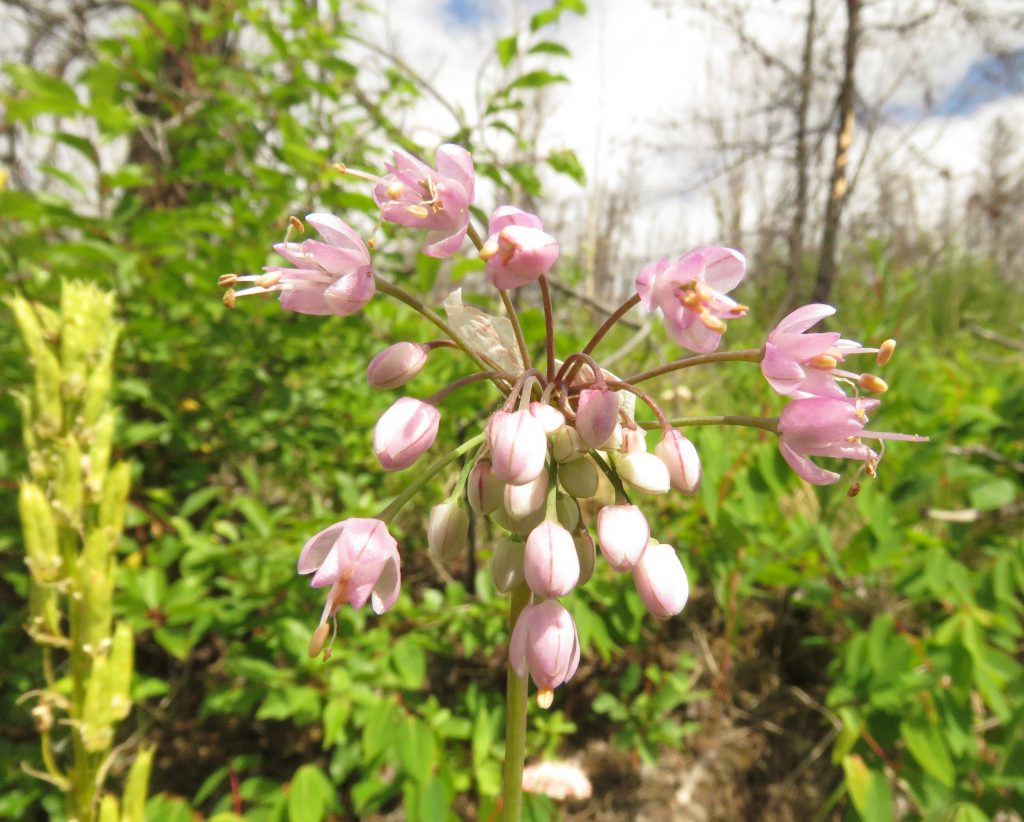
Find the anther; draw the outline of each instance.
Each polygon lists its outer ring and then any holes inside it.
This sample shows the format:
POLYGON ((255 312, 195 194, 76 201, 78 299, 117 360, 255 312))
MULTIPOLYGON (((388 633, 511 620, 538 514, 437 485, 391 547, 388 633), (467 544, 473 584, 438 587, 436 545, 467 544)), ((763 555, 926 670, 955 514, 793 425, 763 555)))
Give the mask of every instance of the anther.
POLYGON ((710 330, 717 333, 724 333, 726 330, 726 325, 722 320, 707 312, 703 312, 699 314, 699 318, 702 324, 710 330))
POLYGON ((838 360, 833 356, 829 354, 819 354, 812 358, 808 364, 817 369, 828 371, 836 368, 838 364, 838 360))
POLYGON ((497 239, 488 239, 483 245, 479 252, 479 257, 486 262, 495 256, 498 252, 499 248, 497 239))
POLYGON ((888 386, 886 382, 875 375, 868 373, 862 373, 858 379, 858 385, 868 391, 875 393, 883 393, 888 390, 888 386))
POLYGON ((268 273, 256 280, 257 286, 264 288, 268 288, 278 283, 281 277, 281 271, 277 270, 268 273))
POLYGON ((546 710, 553 704, 554 694, 553 690, 549 689, 539 689, 536 696, 537 703, 540 708, 546 710))
POLYGON ((301 220, 299 220, 296 216, 292 215, 289 217, 289 221, 292 227, 300 233, 305 233, 305 228, 301 220))
POLYGON ((876 364, 883 366, 888 363, 892 356, 897 342, 893 339, 886 339, 880 346, 876 356, 876 364))
POLYGON ((741 304, 737 304, 737 305, 729 309, 729 313, 735 316, 742 316, 749 312, 749 307, 745 305, 741 304))
POLYGON ((337 172, 341 174, 346 174, 348 170, 344 163, 339 162, 332 164, 332 169, 337 172))
POLYGON ((230 274, 223 274, 218 279, 218 286, 223 287, 232 286, 236 284, 238 280, 238 275, 232 273, 230 274))
POLYGON ((316 658, 322 651, 326 643, 330 633, 330 625, 325 622, 319 625, 314 631, 309 644, 308 653, 311 658, 316 658))
POLYGON ((376 240, 374 238, 370 238, 366 240, 366 245, 368 249, 372 250, 376 248, 377 244, 376 240))
POLYGON ((849 489, 847 495, 848 497, 853 498, 857 496, 860 492, 861 488, 861 484, 858 482, 854 482, 849 489))
POLYGON ((426 218, 429 214, 428 209, 423 206, 418 204, 407 206, 406 210, 409 215, 418 219, 426 218))
POLYGON ((679 297, 680 303, 685 307, 696 311, 700 307, 702 302, 699 296, 692 291, 687 291, 680 294, 679 297))
POLYGON ((224 305, 228 308, 234 308, 236 304, 236 297, 234 289, 228 289, 224 294, 222 300, 224 305))
POLYGON ((390 184, 386 190, 385 193, 388 199, 395 200, 399 199, 405 191, 405 187, 400 181, 395 181, 390 184))

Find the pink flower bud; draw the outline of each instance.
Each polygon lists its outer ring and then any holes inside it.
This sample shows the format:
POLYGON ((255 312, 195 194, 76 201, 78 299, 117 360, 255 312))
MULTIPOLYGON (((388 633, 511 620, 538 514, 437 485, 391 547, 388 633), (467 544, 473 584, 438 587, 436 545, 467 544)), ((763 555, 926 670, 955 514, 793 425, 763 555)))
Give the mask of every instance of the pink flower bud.
POLYGON ((584 585, 592 576, 594 571, 596 558, 596 550, 593 538, 587 530, 583 529, 572 534, 580 565, 580 577, 578 585, 584 585))
POLYGON ((525 545, 522 540, 503 536, 495 545, 491 562, 492 577, 497 590, 502 593, 507 593, 515 587, 523 582, 524 578, 525 545))
POLYGON ((580 572, 580 566, 571 534, 563 526, 546 519, 530 533, 526 543, 525 564, 525 576, 527 583, 533 592, 541 596, 554 597, 564 596, 576 586, 580 572))
POLYGON ((548 489, 548 480, 546 472, 543 472, 533 480, 522 485, 506 485, 504 491, 504 506, 506 511, 513 520, 523 519, 540 510, 544 507, 546 501, 548 489))
POLYGON ((685 571, 672 546, 665 544, 652 544, 647 547, 633 571, 634 584, 645 605, 652 615, 660 619, 665 619, 681 612, 687 601, 689 590, 688 581, 685 571))
POLYGON ((484 516, 492 513, 502 506, 503 499, 504 483, 495 476, 490 460, 480 459, 471 470, 467 484, 467 498, 470 505, 476 513, 484 516))
POLYGON ((700 458, 692 442, 677 430, 672 429, 665 432, 655 448, 655 453, 665 464, 668 469, 672 486, 686 494, 694 494, 699 486, 702 474, 700 458))
POLYGON ((371 360, 366 372, 367 382, 375 388, 390 389, 401 386, 417 375, 426 363, 429 350, 427 346, 409 342, 400 342, 389 347, 380 352, 371 360))
POLYGON ((529 413, 534 416, 548 435, 555 433, 565 425, 565 418, 563 413, 552 406, 539 402, 531 402, 528 407, 529 413))
POLYGON ((670 487, 670 477, 667 466, 656 455, 643 452, 636 452, 622 456, 617 455, 613 456, 613 464, 621 479, 638 492, 650 495, 657 495, 666 493, 670 487))
POLYGON ((580 394, 576 417, 576 429, 583 441, 592 448, 599 448, 612 436, 619 418, 619 399, 614 393, 606 389, 584 389, 580 394))
POLYGON ((437 434, 441 413, 432 405, 410 397, 401 397, 378 419, 373 436, 373 447, 383 468, 388 471, 396 471, 411 466, 433 443, 437 434))
POLYGON ((647 547, 650 537, 649 525, 642 511, 636 505, 614 505, 602 508, 598 515, 598 537, 602 553, 609 564, 615 571, 622 573, 633 569, 647 547))
POLYGON ((486 431, 492 458, 492 467, 495 475, 504 482, 514 485, 520 485, 531 481, 543 472, 547 448, 547 439, 541 424, 526 410, 513 412, 498 411, 492 415, 486 431))
POLYGON ((457 502, 447 502, 436 505, 432 509, 429 518, 427 531, 428 547, 431 554, 445 566, 456 558, 466 547, 468 539, 469 519, 465 510, 457 502))
POLYGON ((528 670, 539 690, 537 701, 547 708, 550 704, 552 690, 573 677, 578 667, 580 652, 576 626, 569 612, 557 600, 548 600, 538 604, 525 606, 513 630, 509 648, 510 662, 515 673, 520 677, 525 677, 528 670))
POLYGON ((623 428, 622 433, 620 450, 626 453, 643 452, 647 451, 646 431, 641 428, 630 429, 628 428, 623 428))
POLYGON ((567 493, 578 499, 584 499, 594 496, 597 492, 599 485, 598 469, 588 455, 558 465, 558 477, 561 484, 567 493))

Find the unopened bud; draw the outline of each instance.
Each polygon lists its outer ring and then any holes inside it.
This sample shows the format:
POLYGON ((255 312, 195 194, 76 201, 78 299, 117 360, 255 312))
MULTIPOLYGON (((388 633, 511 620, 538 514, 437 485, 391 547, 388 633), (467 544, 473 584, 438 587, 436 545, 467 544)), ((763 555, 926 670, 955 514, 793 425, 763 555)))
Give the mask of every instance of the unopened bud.
POLYGON ((552 436, 552 452, 555 460, 561 463, 574 459, 587 450, 576 429, 570 426, 563 426, 552 436))
POLYGON ((429 349, 424 345, 408 342, 399 342, 379 352, 370 362, 366 371, 367 382, 375 388, 388 389, 399 387, 413 378, 421 371, 427 360, 429 349))
POLYGON ((621 434, 621 441, 620 450, 626 453, 643 452, 647 451, 646 431, 641 428, 627 428, 623 427, 621 434))
POLYGON ((472 468, 469 475, 467 485, 467 500, 475 512, 481 515, 489 515, 502 506, 504 485, 494 474, 490 460, 481 459, 472 468))
POLYGON ((519 486, 505 485, 503 502, 505 509, 513 520, 520 520, 530 516, 539 510, 545 505, 548 489, 548 481, 547 474, 542 472, 534 480, 519 486))
POLYGON ((565 424, 565 418, 562 412, 550 405, 539 402, 531 402, 528 407, 529 413, 535 417, 544 430, 546 434, 550 435, 562 428, 565 424))
POLYGON ((598 514, 598 537, 602 553, 609 565, 616 571, 620 573, 632 570, 647 547, 650 537, 649 525, 643 513, 636 505, 623 505, 604 506, 598 514))
POLYGON ((598 469, 588 455, 559 464, 558 469, 558 478, 564 490, 572 496, 581 499, 592 497, 597 493, 599 482, 598 469))
POLYGON ((544 597, 559 597, 568 594, 577 584, 580 573, 580 566, 572 536, 565 528, 555 522, 546 519, 532 531, 527 539, 525 555, 525 579, 533 592, 544 597))
POLYGON ((543 472, 547 450, 547 437, 540 423, 526 410, 513 412, 496 411, 491 417, 487 429, 487 438, 491 453, 492 468, 499 479, 512 485, 520 485, 531 481, 543 472))
POLYGON ((580 520, 580 511, 578 503, 571 496, 559 495, 556 504, 556 517, 561 525, 571 532, 575 531, 579 524, 580 520))
POLYGON ((650 613, 657 618, 664 619, 679 613, 687 603, 689 588, 687 576, 672 546, 665 544, 651 544, 644 551, 633 571, 633 578, 637 591, 650 613))
POLYGON ((700 458, 692 442, 675 429, 668 429, 655 448, 655 455, 663 461, 668 469, 672 486, 684 493, 692 495, 697 491, 701 480, 702 472, 700 458))
POLYGON ((492 557, 491 564, 492 577, 497 590, 502 593, 507 593, 524 581, 524 572, 525 545, 522 540, 509 537, 503 537, 497 541, 492 557))
POLYGON ((588 445, 595 448, 601 447, 612 434, 618 422, 619 412, 619 400, 616 394, 606 389, 585 389, 580 393, 575 426, 580 438, 588 445))
POLYGON ((653 454, 639 452, 625 455, 613 455, 613 464, 621 479, 636 490, 642 493, 652 495, 664 494, 669 490, 671 482, 668 469, 663 461, 653 454))
POLYGON ((429 517, 427 532, 429 552, 442 564, 447 565, 465 550, 468 540, 469 518, 465 510, 457 502, 446 502, 434 506, 429 517))
POLYGON ((594 541, 589 532, 584 528, 572 534, 580 566, 580 576, 578 585, 582 585, 589 581, 593 574, 596 560, 596 549, 594 541))
POLYGON ((877 365, 882 366, 886 365, 893 355, 896 345, 896 341, 893 339, 886 339, 879 347, 879 349, 876 355, 876 361, 877 365))

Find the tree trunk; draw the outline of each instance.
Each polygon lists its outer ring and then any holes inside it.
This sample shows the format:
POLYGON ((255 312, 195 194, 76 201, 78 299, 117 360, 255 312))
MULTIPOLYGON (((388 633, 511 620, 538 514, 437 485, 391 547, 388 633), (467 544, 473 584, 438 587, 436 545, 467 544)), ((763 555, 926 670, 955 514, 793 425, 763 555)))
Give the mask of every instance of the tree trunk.
POLYGON ((826 206, 820 258, 812 299, 817 302, 828 302, 835 278, 837 249, 842 211, 848 196, 847 169, 855 119, 854 111, 855 99, 855 71, 860 30, 861 0, 846 0, 847 16, 847 26, 844 51, 844 69, 837 103, 838 115, 838 127, 828 200, 826 206))

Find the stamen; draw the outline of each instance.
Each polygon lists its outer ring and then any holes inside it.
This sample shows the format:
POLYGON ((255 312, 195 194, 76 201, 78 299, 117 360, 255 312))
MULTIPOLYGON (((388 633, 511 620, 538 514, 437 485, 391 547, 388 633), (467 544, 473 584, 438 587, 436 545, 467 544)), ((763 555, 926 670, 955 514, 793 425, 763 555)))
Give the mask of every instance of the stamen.
POLYGON ((729 313, 735 316, 742 316, 749 312, 749 307, 740 303, 735 306, 729 309, 729 313))
POLYGON ((332 169, 341 174, 346 174, 348 170, 344 163, 338 162, 332 164, 332 169))
POLYGON ((888 390, 888 386, 886 382, 875 375, 868 373, 863 373, 858 379, 858 385, 868 391, 875 393, 883 393, 888 390))
POLYGON ((838 364, 837 358, 831 355, 826 353, 817 355, 810 360, 808 364, 812 367, 822 370, 829 371, 836 368, 838 364))
POLYGON ((424 206, 417 204, 407 206, 406 210, 409 215, 419 219, 425 218, 429 215, 429 211, 424 206))
POLYGON ((854 482, 849 489, 847 495, 848 497, 853 498, 857 496, 860 492, 861 488, 861 484, 858 482, 854 482))
POLYGON ((281 270, 270 272, 255 279, 255 281, 260 288, 268 288, 278 283, 281 278, 281 270))
POLYGON ((304 225, 301 220, 292 214, 289 218, 290 225, 296 230, 300 233, 305 233, 305 229, 304 225))
POLYGON ((377 245, 377 241, 373 237, 366 239, 366 245, 369 250, 375 249, 377 245))
POLYGON ((714 292, 704 283, 700 281, 693 282, 693 292, 704 302, 711 302, 714 297, 714 292))
POLYGON ((236 307, 236 295, 234 289, 229 289, 223 294, 222 301, 225 306, 230 309, 236 307))
POLYGON ((223 274, 218 279, 218 286, 223 287, 232 286, 238 282, 238 275, 231 273, 233 274, 223 274))
POLYGON ((702 324, 710 330, 717 333, 724 333, 726 330, 726 324, 722 320, 706 311, 699 314, 699 318, 702 324))
POLYGON ((536 699, 537 703, 540 708, 546 710, 550 708, 553 703, 554 694, 552 689, 541 689, 537 691, 536 699))
POLYGON ((497 238, 489 239, 484 243, 479 252, 479 257, 486 262, 488 261, 498 253, 499 248, 497 238))
POLYGON ((309 658, 316 658, 324 648, 330 632, 330 627, 326 622, 322 622, 314 631, 309 644, 308 651, 309 658))
POLYGON ((401 197, 405 190, 405 185, 398 181, 394 181, 386 189, 385 194, 389 200, 396 200, 401 197))
POLYGON ((876 365, 883 366, 888 363, 892 356, 896 346, 896 341, 893 339, 886 339, 880 346, 876 356, 876 365))
POLYGON ((692 310, 697 311, 702 307, 700 297, 692 291, 680 292, 679 298, 680 302, 683 306, 692 310))

